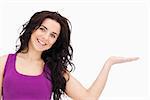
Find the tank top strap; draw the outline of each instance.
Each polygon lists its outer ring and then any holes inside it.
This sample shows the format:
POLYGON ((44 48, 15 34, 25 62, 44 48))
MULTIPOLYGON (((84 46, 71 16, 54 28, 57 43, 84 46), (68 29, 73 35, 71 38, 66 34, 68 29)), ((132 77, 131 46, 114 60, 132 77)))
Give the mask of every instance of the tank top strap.
POLYGON ((4 78, 6 73, 9 69, 10 70, 13 69, 15 62, 16 53, 14 54, 8 54, 8 56, 5 64, 4 71, 4 78))

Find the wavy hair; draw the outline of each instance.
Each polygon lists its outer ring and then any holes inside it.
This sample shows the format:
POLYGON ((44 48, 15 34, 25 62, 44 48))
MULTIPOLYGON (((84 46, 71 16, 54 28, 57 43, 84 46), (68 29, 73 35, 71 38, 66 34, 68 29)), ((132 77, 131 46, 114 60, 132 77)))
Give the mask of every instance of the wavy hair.
POLYGON ((73 49, 70 43, 71 27, 70 29, 71 24, 69 20, 66 18, 62 16, 57 12, 47 11, 39 11, 41 12, 36 12, 27 23, 26 22, 23 26, 22 32, 21 30, 19 38, 20 42, 20 46, 16 45, 16 53, 22 52, 23 53, 29 52, 28 51, 28 43, 30 39, 32 32, 38 28, 39 28, 43 21, 47 18, 48 18, 52 19, 56 21, 60 24, 61 28, 59 36, 56 41, 51 48, 45 51, 43 51, 41 57, 43 60, 48 66, 48 70, 43 69, 46 74, 47 78, 51 81, 52 81, 53 87, 52 91, 53 93, 53 99, 55 100, 59 100, 61 99, 61 95, 65 93, 66 83, 69 79, 69 74, 67 80, 64 76, 64 74, 68 72, 68 68, 66 67, 70 66, 71 68, 70 72, 72 71, 74 64, 71 62, 73 54, 73 49), (24 52, 22 51, 27 50, 24 52))

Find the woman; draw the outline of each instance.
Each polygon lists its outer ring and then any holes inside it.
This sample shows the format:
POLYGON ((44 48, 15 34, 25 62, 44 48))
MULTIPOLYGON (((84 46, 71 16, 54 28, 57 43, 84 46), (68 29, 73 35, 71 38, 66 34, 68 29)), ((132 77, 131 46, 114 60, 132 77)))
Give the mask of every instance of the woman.
POLYGON ((23 29, 19 37, 21 44, 17 50, 16 54, 10 54, 0 57, 0 99, 1 97, 5 100, 50 100, 52 95, 54 100, 58 100, 61 99, 61 95, 66 94, 73 99, 78 100, 97 100, 101 94, 105 85, 108 75, 112 65, 136 60, 139 59, 136 57, 125 58, 123 57, 110 57, 105 63, 102 69, 97 78, 93 83, 90 88, 86 89, 69 73, 72 72, 67 70, 67 66, 70 65, 73 69, 73 63, 71 62, 73 53, 72 45, 71 47, 70 42, 70 36, 71 32, 68 19, 62 16, 56 12, 46 11, 42 11, 34 14, 29 21, 23 25, 23 29))

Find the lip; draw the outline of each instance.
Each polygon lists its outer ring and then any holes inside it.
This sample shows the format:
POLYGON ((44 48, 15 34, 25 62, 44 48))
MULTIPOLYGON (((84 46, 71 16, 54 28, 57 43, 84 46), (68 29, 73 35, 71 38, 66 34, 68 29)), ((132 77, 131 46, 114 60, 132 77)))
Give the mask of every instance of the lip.
POLYGON ((41 40, 37 38, 37 41, 40 45, 45 46, 47 44, 41 40))

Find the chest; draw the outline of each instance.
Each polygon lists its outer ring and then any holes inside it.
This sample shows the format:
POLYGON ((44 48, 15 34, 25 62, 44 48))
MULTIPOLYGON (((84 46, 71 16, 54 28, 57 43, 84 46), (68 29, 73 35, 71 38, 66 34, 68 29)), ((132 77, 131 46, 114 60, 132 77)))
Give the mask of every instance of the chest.
POLYGON ((45 65, 41 62, 35 61, 28 61, 24 59, 18 58, 16 58, 15 67, 16 71, 21 74, 26 75, 34 76, 39 75, 43 72, 44 66, 45 65))
MULTIPOLYGON (((16 63, 20 61, 21 60, 16 61, 14 55, 11 55, 7 61, 9 63, 6 63, 6 68, 2 86, 3 88, 3 98, 5 98, 7 100, 12 100, 10 99, 17 100, 49 100, 50 97, 52 92, 52 85, 51 81, 46 78, 44 74, 44 73, 39 74, 41 75, 35 75, 35 72, 37 71, 32 70, 30 74, 31 67, 30 64, 25 64, 25 62, 16 63), (19 66, 24 67, 24 65, 28 67, 24 68, 19 68, 21 67, 19 66)), ((32 63, 31 65, 35 67, 36 67, 35 70, 40 71, 40 68, 33 65, 37 65, 32 63)), ((41 69, 42 71, 43 72, 43 69, 41 69)))

